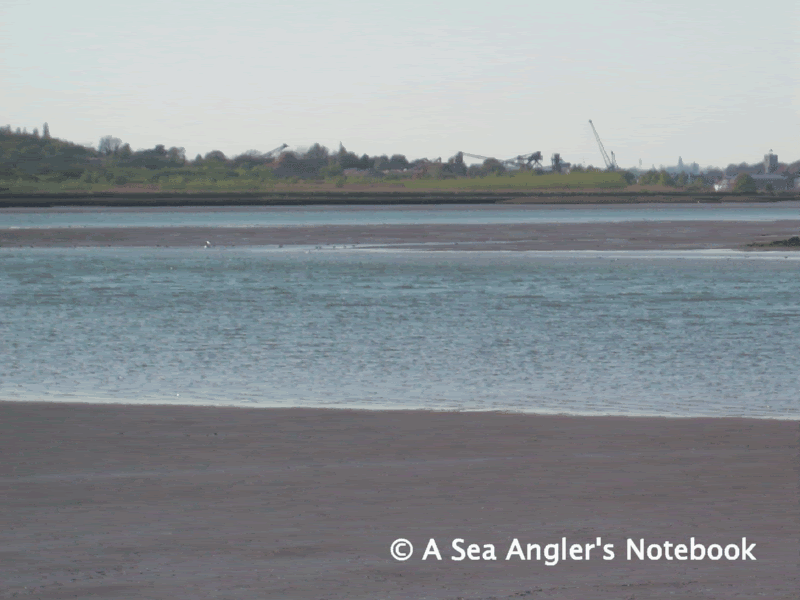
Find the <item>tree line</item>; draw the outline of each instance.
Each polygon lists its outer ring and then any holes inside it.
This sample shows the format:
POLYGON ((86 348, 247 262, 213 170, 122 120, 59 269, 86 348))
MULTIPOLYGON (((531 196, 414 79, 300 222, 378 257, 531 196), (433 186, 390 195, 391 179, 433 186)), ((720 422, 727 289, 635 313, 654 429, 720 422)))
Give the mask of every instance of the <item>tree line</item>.
MULTIPOLYGON (((217 149, 188 160, 184 148, 159 144, 152 148, 135 150, 118 138, 110 135, 101 137, 96 149, 53 138, 46 122, 40 132, 0 127, 0 180, 45 181, 61 181, 76 179, 89 183, 104 183, 122 185, 130 181, 162 183, 168 179, 183 180, 203 178, 213 183, 223 180, 241 178, 262 181, 288 179, 333 179, 341 182, 349 175, 355 174, 384 179, 401 179, 415 177, 440 179, 511 174, 506 164, 493 158, 487 159, 481 164, 466 165, 461 152, 446 160, 408 159, 402 154, 368 156, 349 151, 342 145, 334 152, 318 143, 302 151, 261 152, 253 149, 230 158, 217 149)), ((718 173, 671 173, 664 169, 641 173, 621 172, 628 184, 654 185, 684 187, 709 185, 718 173)), ((753 172, 758 166, 742 164, 730 166, 723 172, 753 172)), ((571 172, 603 172, 600 168, 572 165, 571 172)), ((541 169, 527 169, 544 174, 541 169)))

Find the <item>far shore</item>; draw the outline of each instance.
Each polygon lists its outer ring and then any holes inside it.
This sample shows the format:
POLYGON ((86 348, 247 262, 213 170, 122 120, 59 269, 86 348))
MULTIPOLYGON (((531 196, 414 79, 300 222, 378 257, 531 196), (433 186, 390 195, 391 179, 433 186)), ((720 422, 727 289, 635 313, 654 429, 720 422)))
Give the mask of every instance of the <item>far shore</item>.
MULTIPOLYGON (((792 238, 800 233, 800 220, 750 222, 734 221, 645 221, 601 223, 477 224, 330 225, 277 227, 157 227, 0 229, 0 248, 36 247, 43 248, 97 247, 174 247, 178 248, 311 245, 353 247, 375 246, 388 247, 400 244, 404 247, 431 250, 670 250, 733 249, 758 251, 758 246, 792 238)), ((762 246, 763 249, 785 250, 779 246, 762 246)))
POLYGON ((319 600, 500 599, 607 600, 613 598, 757 598, 797 600, 798 422, 753 419, 581 417, 491 413, 145 406, 0 401, 0 511, 7 525, 0 530, 0 597, 205 600, 222 598, 319 600), (755 561, 627 560, 626 540, 665 543, 740 544, 744 536, 753 547, 755 561), (514 537, 522 543, 614 544, 616 558, 605 562, 598 550, 589 561, 565 560, 548 567, 541 561, 504 560, 514 537), (452 539, 496 546, 498 561, 453 561, 452 539), (406 562, 392 559, 389 547, 398 537, 412 541, 416 554, 406 562), (443 560, 420 560, 431 537, 439 544, 443 560))
POLYGON ((0 193, 0 208, 34 208, 80 206, 91 207, 242 206, 364 205, 439 204, 489 204, 506 203, 529 204, 585 204, 590 203, 613 204, 664 203, 699 203, 745 202, 768 203, 800 200, 800 193, 794 191, 775 193, 717 193, 706 191, 693 191, 664 188, 642 189, 638 186, 623 190, 595 189, 507 189, 473 190, 409 189, 396 185, 373 185, 343 189, 315 186, 284 186, 268 191, 246 192, 168 192, 136 188, 102 192, 24 193, 0 193))

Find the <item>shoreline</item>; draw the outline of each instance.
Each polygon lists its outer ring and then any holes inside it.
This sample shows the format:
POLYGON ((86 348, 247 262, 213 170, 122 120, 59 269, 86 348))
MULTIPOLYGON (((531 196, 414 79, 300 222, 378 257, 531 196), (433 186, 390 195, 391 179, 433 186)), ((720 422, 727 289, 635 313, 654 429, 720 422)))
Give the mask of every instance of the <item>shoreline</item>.
POLYGON ((736 249, 758 251, 748 244, 767 244, 796 236, 800 230, 800 220, 762 221, 636 221, 588 223, 463 224, 341 225, 262 227, 109 227, 0 229, 0 248, 36 247, 43 248, 83 247, 205 247, 207 242, 216 247, 303 245, 332 245, 389 247, 396 244, 415 245, 424 250, 623 250, 736 249))
POLYGON ((1 402, 0 509, 13 526, 0 531, 5 568, 3 598, 25 593, 47 600, 69 597, 205 599, 227 597, 351 600, 379 597, 395 600, 423 597, 439 600, 529 597, 597 600, 629 596, 634 589, 638 598, 756 597, 760 592, 773 600, 794 600, 797 588, 798 488, 798 423, 757 419, 540 416, 521 414, 102 405, 1 402), (687 542, 691 536, 705 543, 754 542, 757 561, 627 561, 624 556, 624 539, 687 542), (510 541, 551 543, 565 538, 582 544, 600 538, 617 546, 616 560, 567 561, 548 568, 543 562, 502 561, 510 541), (449 540, 497 544, 500 561, 451 562, 449 540), (389 544, 400 537, 413 541, 418 553, 405 563, 391 559, 389 544), (419 560, 430 537, 437 539, 445 560, 419 560))
POLYGON ((214 207, 237 206, 304 206, 308 205, 331 206, 487 204, 628 204, 651 203, 665 204, 678 203, 774 203, 800 200, 800 195, 794 192, 776 194, 699 192, 663 190, 644 190, 628 191, 589 189, 533 190, 515 189, 477 190, 441 190, 436 188, 413 190, 402 188, 380 186, 370 189, 337 191, 323 190, 279 190, 263 192, 217 192, 175 193, 156 191, 143 192, 139 191, 47 193, 8 194, 0 192, 0 208, 95 207, 168 207, 197 206, 214 207))
POLYGON ((415 405, 400 407, 393 405, 362 406, 356 405, 278 405, 245 403, 231 404, 222 404, 213 402, 125 401, 113 399, 103 400, 94 399, 80 400, 72 400, 17 398, 1 398, 0 403, 0 414, 4 404, 25 404, 82 407, 90 406, 101 407, 116 407, 166 409, 233 409, 263 411, 315 411, 379 413, 394 413, 405 414, 410 413, 438 415, 446 414, 461 415, 518 415, 526 417, 595 419, 593 418, 634 419, 703 420, 732 419, 737 420, 776 421, 786 423, 796 423, 800 432, 800 416, 778 415, 773 416, 717 415, 653 414, 647 413, 639 414, 579 412, 505 409, 501 408, 474 409, 464 408, 432 408, 415 405))

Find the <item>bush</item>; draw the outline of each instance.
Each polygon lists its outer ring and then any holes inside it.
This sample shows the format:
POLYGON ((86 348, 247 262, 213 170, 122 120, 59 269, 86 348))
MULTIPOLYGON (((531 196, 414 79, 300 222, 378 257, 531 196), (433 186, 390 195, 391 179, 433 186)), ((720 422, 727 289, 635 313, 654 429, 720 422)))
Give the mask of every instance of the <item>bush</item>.
POLYGON ((736 193, 751 193, 756 191, 756 186, 755 181, 749 174, 741 173, 734 179, 733 189, 732 191, 736 193))
POLYGON ((341 165, 337 164, 333 164, 328 166, 327 166, 320 169, 320 175, 324 177, 330 177, 341 176, 343 173, 343 169, 341 165))
POLYGON ((658 181, 658 185, 669 186, 671 187, 676 185, 674 178, 665 170, 663 170, 659 174, 658 181))
POLYGON ((120 175, 115 177, 113 181, 115 185, 124 185, 128 182, 128 178, 122 175, 120 175))
POLYGON ((347 178, 345 177, 339 177, 335 182, 335 187, 339 188, 343 187, 347 180, 347 178))

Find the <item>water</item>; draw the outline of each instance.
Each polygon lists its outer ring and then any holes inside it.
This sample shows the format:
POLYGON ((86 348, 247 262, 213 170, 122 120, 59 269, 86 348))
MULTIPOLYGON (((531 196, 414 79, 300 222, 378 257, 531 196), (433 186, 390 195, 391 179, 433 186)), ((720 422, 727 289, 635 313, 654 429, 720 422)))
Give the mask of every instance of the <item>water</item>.
POLYGON ((775 203, 682 204, 596 205, 525 205, 456 205, 385 207, 239 207, 222 210, 192 207, 136 210, 115 208, 92 209, 82 208, 37 209, 33 210, 0 209, 0 229, 18 228, 95 227, 168 227, 187 226, 210 227, 245 227, 327 225, 421 224, 586 223, 634 221, 684 221, 688 220, 755 221, 800 220, 800 201, 775 203))
POLYGON ((541 413, 695 415, 800 418, 797 342, 800 337, 800 258, 799 254, 715 252, 562 252, 550 253, 333 250, 322 251, 246 249, 93 249, 0 249, 0 399, 53 400, 240 405, 531 411, 541 413))

